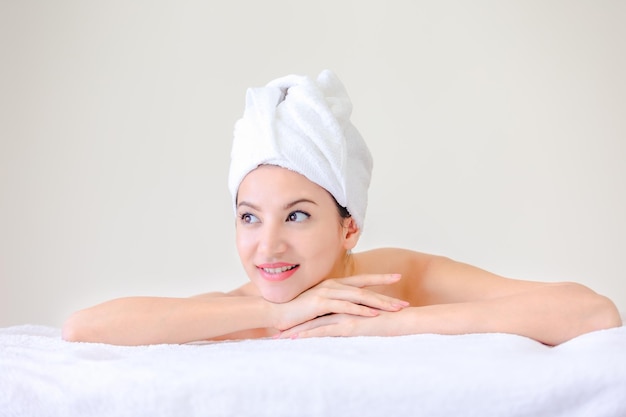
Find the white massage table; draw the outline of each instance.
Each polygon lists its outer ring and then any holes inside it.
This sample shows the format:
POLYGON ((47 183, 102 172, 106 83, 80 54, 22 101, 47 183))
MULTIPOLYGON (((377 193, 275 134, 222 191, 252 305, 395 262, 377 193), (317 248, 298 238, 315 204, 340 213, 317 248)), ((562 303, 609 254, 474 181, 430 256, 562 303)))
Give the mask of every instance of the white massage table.
POLYGON ((420 335, 384 338, 372 337, 232 341, 178 345, 123 347, 102 344, 70 343, 61 340, 59 328, 27 325, 0 329, 0 416, 134 416, 255 416, 386 416, 477 416, 626 417, 626 327, 590 333, 553 348, 520 336, 500 334, 481 334, 454 336, 420 335))

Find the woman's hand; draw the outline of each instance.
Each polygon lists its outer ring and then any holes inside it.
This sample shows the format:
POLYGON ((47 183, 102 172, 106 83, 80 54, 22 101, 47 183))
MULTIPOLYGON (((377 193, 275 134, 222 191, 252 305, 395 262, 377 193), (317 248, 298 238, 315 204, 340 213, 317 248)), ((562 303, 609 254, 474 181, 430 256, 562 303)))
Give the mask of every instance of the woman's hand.
POLYGON ((324 316, 331 317, 335 315, 343 314, 353 317, 365 317, 370 318, 378 316, 383 312, 393 312, 398 311, 408 306, 408 302, 384 295, 368 289, 365 287, 394 284, 402 277, 398 274, 373 274, 334 279, 328 279, 307 290, 289 302, 277 304, 271 304, 274 327, 279 330, 283 331, 324 316))
POLYGON ((402 332, 398 332, 398 327, 403 311, 392 312, 380 311, 378 315, 374 317, 367 317, 348 314, 332 314, 317 318, 301 324, 278 334, 274 338, 296 338, 319 337, 362 336, 392 336, 402 334, 402 332))

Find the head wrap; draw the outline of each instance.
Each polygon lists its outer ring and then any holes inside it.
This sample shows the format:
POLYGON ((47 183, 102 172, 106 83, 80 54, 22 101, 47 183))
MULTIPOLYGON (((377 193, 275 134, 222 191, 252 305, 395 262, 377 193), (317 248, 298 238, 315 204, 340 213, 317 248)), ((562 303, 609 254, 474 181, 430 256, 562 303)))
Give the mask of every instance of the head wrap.
POLYGON ((314 80, 305 76, 291 75, 277 79, 260 88, 251 88, 247 90, 245 111, 243 116, 235 125, 228 184, 235 206, 239 185, 248 173, 263 164, 280 166, 299 173, 328 191, 340 205, 348 210, 358 226, 362 229, 367 205, 367 192, 370 182, 372 166, 372 158, 365 142, 350 120, 352 104, 343 85, 333 72, 325 70, 314 80))

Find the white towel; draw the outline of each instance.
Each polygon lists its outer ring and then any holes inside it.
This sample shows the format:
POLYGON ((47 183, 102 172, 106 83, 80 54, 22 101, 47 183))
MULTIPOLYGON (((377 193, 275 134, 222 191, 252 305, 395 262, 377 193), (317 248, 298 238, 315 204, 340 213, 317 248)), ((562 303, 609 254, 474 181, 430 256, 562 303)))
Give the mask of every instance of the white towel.
POLYGON ((502 417, 542 416, 557 417, 626 417, 626 327, 590 333, 553 348, 520 336, 501 334, 478 334, 447 336, 425 334, 395 337, 368 337, 250 340, 187 345, 116 346, 93 343, 71 343, 61 340, 59 329, 37 326, 19 326, 0 329, 0 417, 129 416, 169 417, 174 416, 197 417, 227 416, 282 417, 385 416, 502 417))
POLYGON ((314 80, 306 76, 291 75, 271 81, 266 87, 247 89, 246 106, 243 117, 235 125, 229 177, 229 187, 235 206, 239 185, 246 175, 260 165, 266 164, 280 166, 299 173, 329 191, 340 205, 347 208, 358 226, 362 229, 367 205, 367 192, 370 182, 372 166, 372 158, 365 142, 350 120, 352 105, 343 85, 333 72, 325 70, 314 80))

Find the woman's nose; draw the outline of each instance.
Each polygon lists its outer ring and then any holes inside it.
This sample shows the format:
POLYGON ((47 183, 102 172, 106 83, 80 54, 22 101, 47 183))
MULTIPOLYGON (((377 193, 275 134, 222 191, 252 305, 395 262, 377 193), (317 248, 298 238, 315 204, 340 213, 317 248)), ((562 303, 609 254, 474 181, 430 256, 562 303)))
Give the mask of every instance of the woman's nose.
POLYGON ((265 257, 272 257, 284 253, 287 246, 281 225, 271 224, 266 223, 263 228, 261 235, 260 233, 259 250, 265 257))

